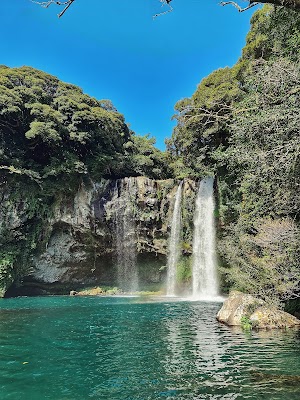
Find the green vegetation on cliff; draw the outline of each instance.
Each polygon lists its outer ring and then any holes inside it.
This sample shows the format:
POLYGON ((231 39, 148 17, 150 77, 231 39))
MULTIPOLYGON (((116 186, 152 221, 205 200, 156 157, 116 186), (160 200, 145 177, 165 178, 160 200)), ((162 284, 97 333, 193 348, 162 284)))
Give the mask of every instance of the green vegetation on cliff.
POLYGON ((78 87, 61 82, 55 77, 29 67, 13 68, 0 66, 0 139, 1 169, 10 173, 23 174, 36 181, 81 175, 89 173, 90 178, 135 176, 143 174, 153 178, 167 177, 168 173, 163 154, 153 147, 153 139, 138 136, 128 129, 123 116, 115 108, 109 100, 96 100, 83 93, 78 87), (147 155, 147 164, 144 160, 147 155))
POLYGON ((181 177, 188 176, 200 177, 204 174, 217 174, 220 227, 219 234, 219 252, 223 261, 222 274, 226 285, 254 294, 259 294, 262 298, 278 302, 300 295, 300 255, 299 251, 300 237, 299 223, 300 193, 299 144, 300 110, 300 14, 290 10, 266 6, 254 14, 242 57, 234 67, 217 70, 202 80, 192 98, 180 100, 176 105, 178 123, 172 137, 167 143, 176 174, 181 177))
MULTIPOLYGON (((52 76, 28 67, 16 68, 0 67, 0 295, 14 282, 21 282, 24 275, 28 274, 31 258, 47 245, 50 233, 47 229, 55 206, 71 202, 78 187, 106 178, 117 178, 142 175, 161 180, 173 175, 180 179, 187 177, 198 179, 206 175, 217 175, 219 233, 218 248, 222 264, 220 269, 224 288, 233 287, 277 303, 292 299, 300 294, 300 219, 299 138, 300 116, 300 14, 289 9, 266 6, 254 14, 242 57, 232 68, 219 69, 201 81, 193 97, 179 101, 175 106, 177 123, 172 136, 167 142, 168 152, 164 154, 155 148, 153 139, 136 135, 128 127, 123 117, 108 100, 97 100, 86 95, 78 87, 64 83, 52 76)), ((184 223, 182 252, 188 256, 191 252, 192 224, 184 223)), ((184 283, 190 279, 189 258, 182 256, 177 279, 184 283)), ((187 203, 184 213, 192 213, 192 207, 187 203)))
POLYGON ((109 100, 97 100, 86 95, 78 87, 62 82, 55 77, 29 67, 15 68, 0 66, 0 249, 0 294, 14 282, 20 282, 28 272, 29 261, 34 254, 45 246, 49 237, 47 226, 54 205, 71 202, 77 189, 82 183, 89 184, 90 180, 98 181, 102 178, 119 178, 130 176, 146 175, 151 178, 167 178, 170 174, 164 154, 155 148, 153 139, 136 135, 128 127, 122 114, 118 112, 109 100))

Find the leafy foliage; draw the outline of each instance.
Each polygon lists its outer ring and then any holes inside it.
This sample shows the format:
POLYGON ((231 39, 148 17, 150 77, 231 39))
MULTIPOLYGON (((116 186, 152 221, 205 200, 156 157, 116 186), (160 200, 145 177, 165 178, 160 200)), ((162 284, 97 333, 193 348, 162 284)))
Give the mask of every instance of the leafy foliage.
POLYGON ((136 137, 128 128, 123 117, 115 108, 109 100, 97 100, 86 95, 77 87, 60 81, 52 76, 28 67, 16 68, 8 68, 1 65, 0 70, 0 150, 2 166, 21 170, 34 171, 43 180, 50 178, 90 173, 90 177, 120 177, 128 175, 146 174, 157 177, 159 173, 168 174, 163 164, 163 155, 153 147, 153 141, 146 137, 142 138, 136 137), (137 158, 144 155, 137 147, 141 144, 147 148, 147 152, 152 154, 151 163, 147 158, 137 158), (133 153, 127 150, 133 142, 135 147, 133 153))
POLYGON ((263 218, 255 221, 250 231, 245 232, 245 227, 241 221, 231 229, 234 230, 229 237, 224 237, 219 246, 221 253, 231 268, 224 268, 223 272, 225 273, 229 282, 237 289, 249 293, 258 295, 268 302, 278 305, 278 302, 287 300, 296 296, 300 289, 300 279, 299 260, 300 256, 299 245, 299 229, 293 221, 289 219, 279 219, 263 218))
POLYGON ((2 297, 6 291, 2 290, 4 289, 12 284, 14 280, 13 273, 13 268, 14 260, 12 254, 6 253, 0 253, 0 293, 2 297))
POLYGON ((167 144, 177 175, 200 176, 213 173, 217 175, 219 226, 219 250, 222 257, 224 279, 232 286, 274 302, 284 301, 300 294, 299 240, 300 176, 299 162, 300 90, 299 46, 300 36, 300 14, 290 10, 266 6, 254 14, 242 57, 233 68, 226 68, 214 72, 207 78, 203 79, 194 95, 189 99, 180 100, 175 107, 178 113, 175 117, 178 122, 171 139, 167 144))
POLYGON ((55 77, 29 67, 11 68, 0 66, 0 198, 1 202, 0 213, 0 288, 2 292, 13 283, 18 284, 24 275, 30 273, 31 258, 47 242, 47 222, 50 217, 53 205, 60 202, 62 198, 70 198, 82 182, 104 178, 120 178, 126 176, 146 175, 153 178, 167 177, 170 173, 165 161, 165 155, 155 148, 153 139, 136 135, 126 125, 123 115, 119 113, 109 100, 97 100, 86 95, 77 87, 60 81, 55 77))
POLYGON ((167 146, 173 160, 173 166, 175 172, 180 171, 179 177, 182 178, 186 176, 195 177, 210 173, 215 171, 214 165, 212 161, 213 153, 218 147, 227 141, 228 131, 228 124, 232 116, 232 104, 242 95, 237 77, 238 69, 223 68, 214 72, 208 77, 203 79, 191 99, 183 99, 174 106, 178 113, 175 117, 178 123, 174 130, 171 140, 167 140, 167 146))

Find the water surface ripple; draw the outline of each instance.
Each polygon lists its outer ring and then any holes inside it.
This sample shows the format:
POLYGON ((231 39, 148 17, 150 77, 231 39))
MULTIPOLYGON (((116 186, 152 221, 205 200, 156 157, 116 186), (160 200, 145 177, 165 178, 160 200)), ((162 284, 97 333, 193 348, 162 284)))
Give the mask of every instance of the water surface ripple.
POLYGON ((158 301, 136 298, 66 297, 47 297, 43 298, 28 298, 4 299, 0 301, 0 399, 23 400, 36 400, 49 399, 53 400, 96 399, 118 400, 175 399, 300 399, 300 338, 298 330, 245 333, 239 330, 234 330, 218 323, 214 317, 221 305, 207 302, 179 302, 166 299, 158 301))

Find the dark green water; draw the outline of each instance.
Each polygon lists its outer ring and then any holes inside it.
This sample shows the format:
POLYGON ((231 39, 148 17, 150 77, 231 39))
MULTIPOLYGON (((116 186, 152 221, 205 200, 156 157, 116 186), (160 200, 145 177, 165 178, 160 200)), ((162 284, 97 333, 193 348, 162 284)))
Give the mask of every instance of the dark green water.
POLYGON ((298 331, 246 333, 235 331, 217 323, 214 316, 221 305, 196 302, 175 302, 144 300, 137 298, 60 297, 4 299, 0 301, 0 399, 40 400, 45 399, 59 400, 90 399, 125 400, 168 399, 300 399, 300 337, 298 331))

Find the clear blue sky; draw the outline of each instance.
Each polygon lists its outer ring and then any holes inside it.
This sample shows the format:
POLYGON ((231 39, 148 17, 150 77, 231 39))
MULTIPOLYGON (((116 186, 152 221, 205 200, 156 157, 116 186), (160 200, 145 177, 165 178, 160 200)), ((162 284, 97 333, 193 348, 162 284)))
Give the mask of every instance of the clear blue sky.
POLYGON ((1 43, 0 64, 11 66, 29 65, 54 75, 67 82, 78 85, 87 93, 99 99, 111 99, 135 132, 142 135, 149 133, 157 139, 157 147, 164 149, 164 139, 171 136, 173 124, 171 120, 175 103, 181 98, 191 96, 200 80, 216 68, 234 65, 240 55, 249 27, 249 21, 253 12, 238 13, 232 6, 220 7, 217 0, 173 0, 173 12, 153 20, 152 16, 162 10, 159 0, 76 0, 63 17, 59 20, 56 16, 60 9, 56 4, 45 10, 27 0, 1 0, 1 18, 0 31, 1 43))

